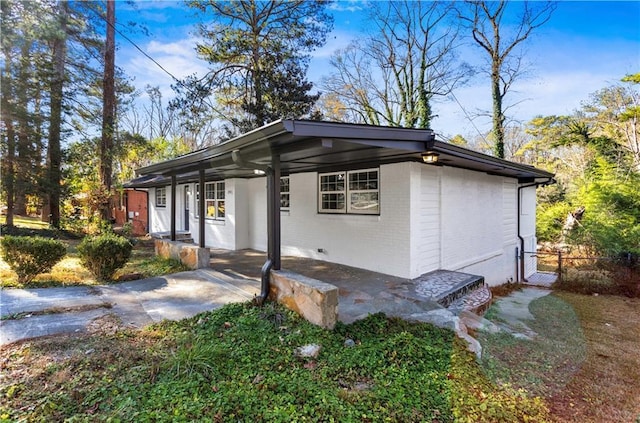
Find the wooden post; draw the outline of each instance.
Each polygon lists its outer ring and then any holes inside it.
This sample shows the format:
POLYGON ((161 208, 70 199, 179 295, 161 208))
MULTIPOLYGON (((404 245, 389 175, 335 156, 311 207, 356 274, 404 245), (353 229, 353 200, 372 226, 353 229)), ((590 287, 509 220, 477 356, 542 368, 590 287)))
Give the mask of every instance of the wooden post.
POLYGON ((562 251, 560 250, 558 250, 558 282, 562 282, 562 251))

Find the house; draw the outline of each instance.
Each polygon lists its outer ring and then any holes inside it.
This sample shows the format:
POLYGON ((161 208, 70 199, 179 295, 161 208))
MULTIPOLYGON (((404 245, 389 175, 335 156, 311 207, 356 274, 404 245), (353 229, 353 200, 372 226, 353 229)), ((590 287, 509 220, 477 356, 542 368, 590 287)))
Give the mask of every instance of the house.
POLYGON ((554 182, 553 174, 527 165, 510 162, 437 140, 432 130, 399 128, 303 120, 280 120, 220 144, 138 170, 139 177, 124 186, 148 191, 149 232, 169 232, 173 240, 180 231, 189 231, 198 246, 236 250, 249 248, 269 252, 262 279, 272 267, 279 270, 281 254, 307 257, 366 269, 405 278, 415 278, 433 270, 442 269, 482 275, 490 285, 523 279, 536 271, 535 257, 530 253, 536 250, 535 218, 536 187, 554 182))
POLYGON ((131 224, 131 233, 136 236, 141 236, 148 233, 148 194, 146 190, 138 190, 129 188, 115 194, 110 198, 111 212, 116 224, 121 226, 128 222, 131 224))

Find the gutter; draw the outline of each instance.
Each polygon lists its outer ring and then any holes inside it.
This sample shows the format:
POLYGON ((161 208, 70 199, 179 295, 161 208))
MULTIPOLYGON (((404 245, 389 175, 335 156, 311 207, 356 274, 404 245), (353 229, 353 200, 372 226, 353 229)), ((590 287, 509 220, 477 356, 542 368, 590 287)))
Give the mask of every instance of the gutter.
POLYGON ((537 189, 540 186, 547 186, 556 183, 555 179, 553 177, 549 177, 549 179, 543 182, 535 182, 530 184, 519 186, 517 190, 517 235, 519 239, 520 247, 520 252, 519 256, 520 260, 520 271, 516 273, 516 282, 519 283, 520 281, 527 282, 527 281, 524 275, 525 273, 524 258, 524 239, 521 234, 521 190, 525 188, 534 187, 537 189))

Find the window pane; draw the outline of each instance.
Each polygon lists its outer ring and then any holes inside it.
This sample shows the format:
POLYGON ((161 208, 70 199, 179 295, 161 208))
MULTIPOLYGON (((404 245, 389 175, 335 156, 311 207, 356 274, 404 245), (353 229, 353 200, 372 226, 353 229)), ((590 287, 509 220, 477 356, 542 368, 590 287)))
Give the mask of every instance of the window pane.
POLYGON ((350 211, 356 212, 367 213, 377 213, 379 210, 378 192, 366 192, 362 193, 350 193, 350 211))
POLYGON ((218 201, 218 213, 217 217, 220 218, 224 218, 225 216, 225 202, 223 199, 222 201, 218 201))
POLYGON ((349 190, 378 190, 378 178, 377 171, 370 171, 372 172, 367 172, 349 173, 349 190))
POLYGON ((345 194, 322 194, 322 200, 321 209, 326 210, 345 210, 345 194))
POLYGON ((216 211, 215 202, 216 201, 207 199, 205 202, 206 216, 206 217, 211 218, 215 218, 216 214, 216 211))
POLYGON ((290 195, 288 194, 281 193, 280 200, 280 205, 281 209, 286 209, 290 208, 290 195))
POLYGON ((290 186, 289 177, 282 177, 280 180, 280 192, 283 193, 288 193, 290 190, 290 186))
POLYGON ((342 191, 345 189, 344 178, 344 172, 339 174, 321 175, 320 180, 321 181, 320 186, 322 192, 333 191, 342 191))
POLYGON ((205 186, 205 198, 206 200, 210 200, 215 199, 215 184, 213 183, 207 183, 205 186))
POLYGON ((218 182, 217 185, 217 199, 224 199, 225 197, 225 183, 223 182, 218 182))

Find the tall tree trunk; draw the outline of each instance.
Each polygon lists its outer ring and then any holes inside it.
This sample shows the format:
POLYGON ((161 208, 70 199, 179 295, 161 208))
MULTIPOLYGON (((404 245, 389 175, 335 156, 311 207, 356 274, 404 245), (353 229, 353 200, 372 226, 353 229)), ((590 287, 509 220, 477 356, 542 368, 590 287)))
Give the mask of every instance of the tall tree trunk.
POLYGON ((29 102, 27 90, 29 78, 31 60, 30 56, 31 42, 25 42, 21 50, 19 73, 20 80, 16 94, 17 102, 15 111, 16 111, 17 126, 16 130, 17 136, 15 167, 15 174, 14 184, 15 194, 14 213, 18 215, 26 215, 27 193, 29 182, 27 177, 33 173, 31 155, 29 113, 28 102, 29 102))
POLYGON ((491 75, 491 86, 493 110, 492 117, 492 132, 494 139, 494 154, 499 158, 505 158, 504 147, 504 141, 505 137, 504 124, 505 119, 504 114, 502 101, 503 97, 501 90, 501 85, 499 63, 494 63, 491 75))
MULTIPOLYGON (((7 44, 3 44, 3 54, 5 62, 0 74, 0 114, 5 127, 6 145, 6 154, 1 159, 0 169, 3 189, 5 194, 7 208, 6 225, 10 227, 14 225, 13 215, 15 191, 14 187, 15 169, 15 132, 13 124, 15 118, 13 106, 10 99, 13 99, 12 69, 11 65, 13 62, 11 51, 11 47, 7 44)), ((0 8, 3 17, 9 15, 9 4, 6 2, 0 2, 0 8)))
POLYGON ((6 154, 2 161, 2 176, 6 199, 7 210, 6 223, 7 226, 14 226, 14 209, 15 189, 14 185, 15 175, 15 132, 13 124, 13 117, 10 112, 9 99, 8 91, 10 88, 6 81, 3 81, 2 88, 2 116, 6 130, 7 144, 7 149, 6 154))
POLYGON ((54 228, 60 228, 61 158, 61 123, 63 92, 65 73, 66 41, 67 11, 68 5, 66 0, 63 0, 60 5, 59 17, 60 23, 60 36, 55 39, 53 43, 53 77, 51 83, 51 97, 48 151, 48 164, 49 192, 48 198, 50 218, 49 222, 54 228))
POLYGON ((107 20, 105 54, 105 63, 103 79, 103 109, 102 134, 100 154, 100 180, 104 195, 101 212, 103 219, 110 219, 109 203, 108 199, 111 191, 112 179, 112 170, 114 138, 115 108, 115 0, 107 0, 107 20))

